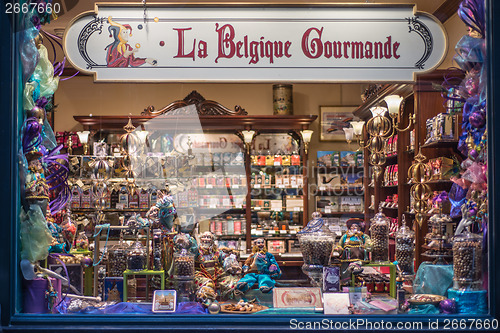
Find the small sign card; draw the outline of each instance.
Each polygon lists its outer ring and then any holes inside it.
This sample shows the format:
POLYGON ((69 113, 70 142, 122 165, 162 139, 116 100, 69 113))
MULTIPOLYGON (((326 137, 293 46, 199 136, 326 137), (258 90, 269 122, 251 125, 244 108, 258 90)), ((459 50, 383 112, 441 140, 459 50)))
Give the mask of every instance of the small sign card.
POLYGON ((175 312, 176 308, 176 290, 154 290, 152 311, 160 313, 167 312, 175 312))
POLYGON ((292 287, 290 288, 274 288, 273 293, 273 306, 276 308, 301 307, 309 307, 322 308, 322 303, 321 292, 320 288, 314 287, 308 287, 304 288, 300 287, 292 287))
POLYGON ((349 298, 349 293, 323 293, 324 305, 324 315, 346 314, 350 314, 349 307, 350 303, 349 298))

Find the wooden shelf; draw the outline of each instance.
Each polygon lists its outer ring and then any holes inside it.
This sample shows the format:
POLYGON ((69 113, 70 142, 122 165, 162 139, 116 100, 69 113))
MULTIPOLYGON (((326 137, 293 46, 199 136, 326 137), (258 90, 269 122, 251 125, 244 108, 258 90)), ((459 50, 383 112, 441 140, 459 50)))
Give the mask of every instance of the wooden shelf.
MULTIPOLYGON (((304 116, 302 115, 289 116, 269 115, 256 115, 252 116, 246 115, 198 115, 200 125, 214 131, 221 130, 233 132, 243 130, 247 128, 253 128, 269 132, 280 132, 292 130, 302 130, 307 128, 319 116, 315 115, 304 116)), ((96 130, 125 132, 122 128, 128 123, 129 117, 135 127, 146 125, 149 130, 163 130, 168 132, 169 128, 173 129, 192 129, 193 125, 193 117, 180 115, 163 117, 139 115, 141 116, 74 116, 73 118, 81 124, 88 130, 96 130)))
POLYGON ((458 140, 439 140, 441 141, 436 141, 425 144, 422 145, 421 148, 457 148, 458 146, 458 140))

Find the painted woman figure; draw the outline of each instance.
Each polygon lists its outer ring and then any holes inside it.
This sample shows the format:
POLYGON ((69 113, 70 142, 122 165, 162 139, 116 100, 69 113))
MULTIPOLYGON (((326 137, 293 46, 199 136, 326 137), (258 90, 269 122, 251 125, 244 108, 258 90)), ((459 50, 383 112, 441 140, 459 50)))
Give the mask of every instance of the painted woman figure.
POLYGON ((134 53, 138 51, 138 48, 133 48, 127 43, 132 35, 132 27, 127 24, 122 25, 113 21, 111 17, 108 17, 110 37, 114 37, 114 42, 108 45, 105 49, 107 52, 106 57, 107 67, 137 67, 147 63, 151 65, 156 65, 157 61, 151 58, 136 58, 134 53))
POLYGON ((345 223, 349 229, 340 239, 339 245, 342 251, 341 261, 344 262, 365 261, 369 261, 369 252, 371 248, 371 242, 370 237, 363 232, 364 228, 364 224, 362 220, 354 218, 349 220, 345 223))

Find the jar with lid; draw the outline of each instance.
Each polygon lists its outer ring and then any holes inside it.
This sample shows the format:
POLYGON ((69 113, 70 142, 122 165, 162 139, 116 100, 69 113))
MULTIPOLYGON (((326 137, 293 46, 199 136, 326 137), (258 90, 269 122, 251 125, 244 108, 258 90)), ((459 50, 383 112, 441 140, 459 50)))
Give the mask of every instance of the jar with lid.
POLYGON ((382 208, 383 207, 379 206, 379 212, 370 220, 371 224, 370 229, 370 234, 372 242, 372 257, 371 255, 372 262, 378 263, 387 262, 389 259, 389 239, 390 219, 382 213, 382 208))
POLYGON ((401 275, 409 277, 413 275, 414 271, 415 233, 411 229, 406 226, 406 220, 404 214, 402 217, 402 226, 398 230, 395 236, 396 240, 396 245, 395 254, 396 260, 401 271, 401 275))
POLYGON ((313 285, 320 287, 322 287, 323 267, 329 265, 332 252, 335 240, 335 236, 331 232, 325 222, 321 217, 321 213, 317 212, 314 212, 311 219, 303 230, 298 233, 298 237, 301 251, 303 256, 304 264, 302 267, 303 272, 310 278, 313 285))
POLYGON ((174 279, 193 279, 195 272, 194 259, 194 255, 186 251, 186 249, 183 249, 179 252, 174 253, 174 279))
POLYGON ((161 230, 159 229, 154 229, 153 231, 152 246, 152 252, 153 250, 152 259, 153 257, 152 262, 153 270, 158 271, 162 270, 162 237, 161 230))
POLYGON ((119 277, 123 276, 123 272, 127 269, 127 250, 125 245, 121 240, 119 243, 109 248, 107 252, 108 256, 107 265, 107 272, 109 277, 119 277))
POLYGON ((185 249, 183 249, 179 252, 175 252, 173 262, 173 277, 175 281, 175 287, 177 291, 177 298, 178 302, 185 302, 194 301, 195 287, 194 281, 195 271, 194 255, 190 253, 185 249))
POLYGON ((137 240, 128 248, 127 253, 127 269, 134 271, 141 271, 146 269, 147 261, 147 257, 146 250, 142 243, 137 240))
POLYGON ((453 239, 453 250, 454 290, 460 290, 464 289, 469 290, 480 290, 482 283, 482 236, 467 231, 464 233, 455 235, 453 239))

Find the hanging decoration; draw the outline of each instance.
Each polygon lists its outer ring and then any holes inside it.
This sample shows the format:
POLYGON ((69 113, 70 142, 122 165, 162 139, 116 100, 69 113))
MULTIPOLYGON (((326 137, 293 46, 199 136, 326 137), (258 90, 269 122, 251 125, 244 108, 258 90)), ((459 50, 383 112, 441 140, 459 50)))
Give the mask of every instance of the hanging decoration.
POLYGON ((470 232, 483 235, 484 252, 487 248, 488 202, 487 189, 488 167, 487 152, 486 78, 485 63, 485 13, 484 0, 464 0, 460 3, 458 14, 469 30, 468 34, 462 37, 455 47, 456 53, 454 60, 464 75, 464 79, 457 85, 450 84, 451 80, 446 80, 442 86, 449 92, 445 98, 447 105, 453 105, 453 110, 457 110, 457 106, 461 106, 463 118, 462 133, 459 140, 458 149, 466 157, 461 164, 461 175, 452 179, 455 183, 450 194, 453 212, 458 215, 460 210, 463 217, 456 234, 470 232))
MULTIPOLYGON (((58 17, 53 10, 33 10, 21 16, 20 56, 22 68, 23 99, 22 116, 21 138, 18 156, 22 167, 20 171, 23 187, 21 194, 22 209, 20 219, 21 259, 34 263, 47 257, 49 252, 68 252, 73 245, 76 228, 70 220, 66 218, 59 226, 53 216, 64 209, 71 196, 67 181, 69 169, 68 156, 61 153, 62 145, 57 145, 53 131, 47 118, 47 112, 54 111, 53 96, 58 87, 65 61, 59 62, 49 60, 48 51, 43 44, 44 39, 49 41, 56 59, 57 57, 54 41, 60 46, 58 37, 42 31, 41 26, 58 17)), ((51 1, 46 1, 36 5, 51 7, 51 1)), ((53 297, 49 292, 48 297, 53 297)))

